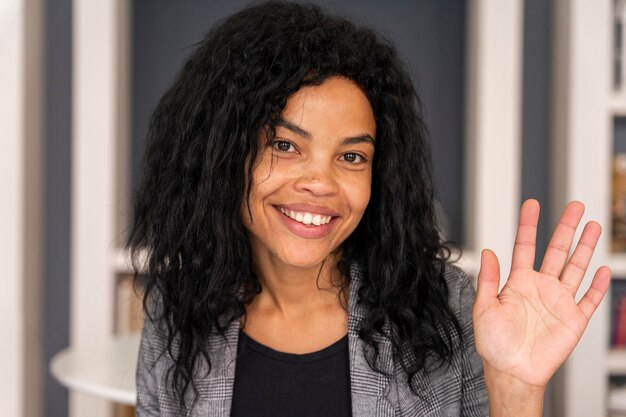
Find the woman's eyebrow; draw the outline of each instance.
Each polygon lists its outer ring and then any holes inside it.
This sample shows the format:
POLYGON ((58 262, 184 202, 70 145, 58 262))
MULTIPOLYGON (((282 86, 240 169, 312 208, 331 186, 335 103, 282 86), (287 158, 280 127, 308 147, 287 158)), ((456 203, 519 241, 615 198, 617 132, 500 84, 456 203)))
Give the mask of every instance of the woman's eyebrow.
MULTIPOLYGON (((281 126, 306 139, 311 139, 312 137, 311 133, 292 123, 283 119, 278 119, 277 126, 281 126)), ((375 139, 370 135, 366 133, 355 136, 343 138, 341 142, 342 145, 356 144, 359 143, 368 142, 374 145, 375 139)))
POLYGON ((375 144, 375 140, 371 135, 367 134, 362 134, 352 137, 347 137, 343 139, 341 143, 342 145, 346 145, 362 143, 370 143, 373 145, 375 144))
POLYGON ((277 124, 279 126, 281 126, 307 139, 311 139, 312 135, 307 131, 296 125, 290 122, 283 119, 278 119, 277 124))

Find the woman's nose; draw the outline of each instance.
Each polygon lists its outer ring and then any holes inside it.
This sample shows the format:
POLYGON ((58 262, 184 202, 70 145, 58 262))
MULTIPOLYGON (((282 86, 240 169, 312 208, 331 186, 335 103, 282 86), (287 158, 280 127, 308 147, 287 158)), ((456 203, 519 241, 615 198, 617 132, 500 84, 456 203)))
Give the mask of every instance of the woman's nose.
POLYGON ((301 174, 296 181, 295 186, 298 191, 310 192, 311 193, 318 196, 327 195, 331 195, 337 192, 338 188, 338 183, 332 168, 318 165, 314 166, 310 166, 304 171, 301 174))

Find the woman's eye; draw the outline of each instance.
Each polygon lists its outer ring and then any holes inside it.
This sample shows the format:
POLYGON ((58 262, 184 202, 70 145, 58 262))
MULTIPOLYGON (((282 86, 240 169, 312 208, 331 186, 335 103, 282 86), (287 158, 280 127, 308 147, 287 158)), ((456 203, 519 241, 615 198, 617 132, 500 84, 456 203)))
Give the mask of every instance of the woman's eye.
POLYGON ((274 141, 273 145, 276 150, 283 152, 293 152, 294 148, 293 144, 287 141, 277 140, 278 141, 274 141))
POLYGON ((354 164, 356 164, 364 162, 365 160, 362 156, 356 153, 347 153, 341 156, 341 158, 347 162, 354 164))

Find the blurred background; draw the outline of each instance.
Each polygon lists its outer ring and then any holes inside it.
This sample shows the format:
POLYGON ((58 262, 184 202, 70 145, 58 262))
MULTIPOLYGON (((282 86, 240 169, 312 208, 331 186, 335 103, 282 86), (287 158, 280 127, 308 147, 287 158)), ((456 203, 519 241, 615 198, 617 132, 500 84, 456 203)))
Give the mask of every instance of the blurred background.
MULTIPOLYGON (((3 417, 133 416, 132 369, 117 369, 104 347, 123 339, 122 360, 134 362, 136 333, 142 326, 142 316, 121 245, 132 217, 132 197, 150 114, 186 58, 214 23, 250 3, 246 0, 158 0, 0 0, 0 178, 0 264, 7 268, 0 278, 0 326, 5 330, 0 348, 0 405, 3 417), (60 351, 66 362, 57 362, 57 379, 50 372, 51 361, 60 351), (96 373, 106 374, 111 386, 98 386, 96 373)), ((373 0, 313 1, 333 12, 371 26, 395 43, 412 75, 424 107, 432 148, 445 235, 459 248, 461 266, 474 276, 481 248, 494 248, 507 272, 519 206, 525 198, 538 198, 542 207, 538 248, 542 254, 556 219, 567 201, 578 198, 587 205, 586 219, 597 219, 605 229, 592 268, 607 263, 614 271, 614 284, 575 352, 554 379, 546 395, 545 416, 589 417, 626 415, 626 229, 626 76, 623 56, 625 7, 622 0, 422 0, 381 2, 373 0)))

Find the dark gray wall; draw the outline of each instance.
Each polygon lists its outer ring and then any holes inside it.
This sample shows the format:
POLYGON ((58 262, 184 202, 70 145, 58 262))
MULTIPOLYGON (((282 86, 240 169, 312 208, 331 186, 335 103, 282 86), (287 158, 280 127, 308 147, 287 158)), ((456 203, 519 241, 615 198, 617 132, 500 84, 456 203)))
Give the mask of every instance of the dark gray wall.
MULTIPOLYGON (((70 268, 71 160, 71 21, 72 13, 71 0, 48 0, 45 5, 45 151, 44 241, 45 246, 43 276, 43 343, 45 364, 47 364, 55 353, 68 346, 69 342, 70 268)), ((46 366, 44 370, 44 415, 48 417, 62 417, 68 415, 67 404, 67 390, 50 377, 46 366)))
POLYGON ((132 143, 131 148, 131 188, 136 189, 140 161, 144 148, 144 141, 150 116, 161 96, 172 82, 183 61, 192 51, 195 43, 201 40, 203 35, 214 22, 231 14, 248 4, 249 0, 216 0, 208 1, 196 0, 180 2, 174 1, 155 2, 150 0, 133 0, 132 5, 132 29, 131 122, 132 143))
MULTIPOLYGON (((424 105, 426 121, 431 134, 439 194, 445 212, 450 238, 462 243, 463 220, 462 215, 463 193, 463 117, 465 18, 465 2, 461 0, 435 0, 382 2, 374 0, 351 0, 335 1, 323 0, 315 2, 334 12, 372 26, 394 42, 411 71, 424 105)), ((136 0, 133 4, 133 125, 132 129, 134 141, 133 172, 137 172, 138 160, 143 148, 143 141, 149 116, 160 96, 172 81, 184 57, 192 51, 193 46, 216 20, 226 16, 246 5, 249 1, 216 1, 156 2, 148 0, 136 0)))
MULTIPOLYGON (((538 226, 536 267, 540 266, 552 229, 548 219, 552 204, 549 186, 550 134, 550 96, 552 87, 551 78, 552 63, 551 59, 552 37, 553 0, 524 0, 523 91, 522 120, 522 176, 521 191, 522 199, 535 198, 540 202, 542 215, 538 226)), ((544 407, 544 417, 552 416, 552 385, 548 386, 544 407)))
POLYGON ((626 118, 621 117, 617 117, 613 119, 614 129, 614 153, 626 153, 626 118))

